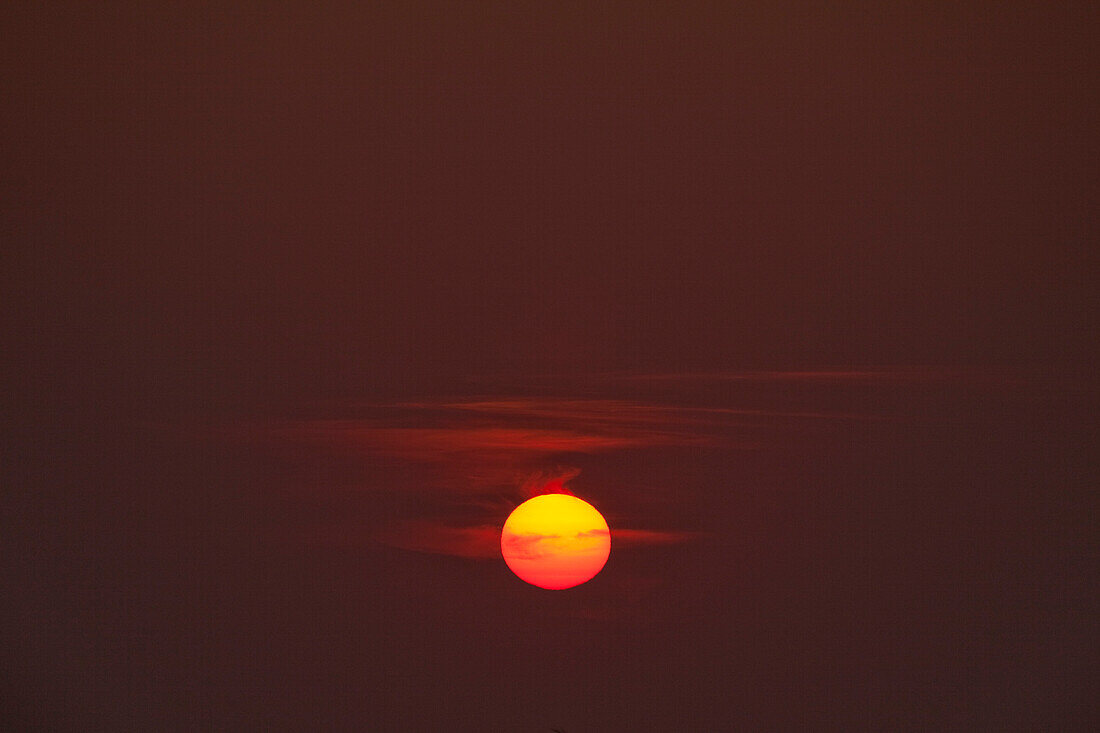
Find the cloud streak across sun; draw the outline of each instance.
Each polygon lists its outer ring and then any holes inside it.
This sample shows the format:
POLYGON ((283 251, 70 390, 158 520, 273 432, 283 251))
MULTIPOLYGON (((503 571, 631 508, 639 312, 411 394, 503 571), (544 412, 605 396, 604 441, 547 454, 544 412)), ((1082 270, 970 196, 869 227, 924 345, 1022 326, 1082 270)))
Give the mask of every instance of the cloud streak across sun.
MULTIPOLYGON (((432 554, 447 555, 471 559, 498 559, 501 553, 501 526, 494 524, 471 526, 453 526, 441 520, 428 520, 423 519, 397 522, 388 525, 374 535, 374 539, 390 547, 432 554)), ((612 533, 616 548, 625 549, 658 545, 668 545, 691 541, 701 536, 695 532, 617 528, 612 533)), ((516 534, 511 540, 519 544, 528 543, 527 552, 532 555, 538 551, 534 545, 540 541, 540 537, 534 536, 527 538, 516 534)), ((353 544, 354 528, 348 527, 347 532, 340 535, 341 541, 328 544, 353 544)), ((338 535, 330 534, 330 540, 338 535)))

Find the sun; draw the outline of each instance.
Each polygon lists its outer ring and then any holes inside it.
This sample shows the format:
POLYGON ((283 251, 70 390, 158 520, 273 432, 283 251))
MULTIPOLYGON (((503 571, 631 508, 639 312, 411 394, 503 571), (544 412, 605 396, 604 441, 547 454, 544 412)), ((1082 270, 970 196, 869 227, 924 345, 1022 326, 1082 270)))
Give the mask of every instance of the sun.
POLYGON ((537 496, 517 506, 505 522, 501 537, 501 551, 507 566, 522 580, 544 589, 566 589, 582 584, 597 575, 604 566, 610 554, 610 532, 606 520, 592 505, 572 495, 555 493, 537 496))

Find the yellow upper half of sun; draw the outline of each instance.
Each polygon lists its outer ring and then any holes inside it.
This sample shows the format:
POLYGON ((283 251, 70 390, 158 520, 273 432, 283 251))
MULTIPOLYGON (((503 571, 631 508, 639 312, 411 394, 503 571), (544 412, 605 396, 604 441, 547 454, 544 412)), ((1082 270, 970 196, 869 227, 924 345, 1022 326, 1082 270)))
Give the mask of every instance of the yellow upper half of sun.
POLYGON ((565 540, 571 540, 567 544, 572 546, 589 544, 583 540, 590 537, 595 538, 606 534, 609 528, 603 517, 593 506, 582 500, 568 494, 547 494, 532 498, 516 508, 505 523, 505 530, 513 534, 565 540))

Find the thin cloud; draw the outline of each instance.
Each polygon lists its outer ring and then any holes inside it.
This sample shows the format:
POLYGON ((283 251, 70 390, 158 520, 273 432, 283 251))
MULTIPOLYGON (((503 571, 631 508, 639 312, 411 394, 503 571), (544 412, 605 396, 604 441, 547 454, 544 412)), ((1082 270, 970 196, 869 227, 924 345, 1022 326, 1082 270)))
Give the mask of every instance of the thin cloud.
MULTIPOLYGON (((660 435, 670 444, 683 444, 687 434, 694 434, 697 441, 707 432, 707 428, 720 426, 737 417, 758 418, 882 419, 877 415, 836 412, 689 406, 647 403, 625 400, 594 399, 588 400, 548 398, 511 398, 507 399, 400 403, 398 407, 414 409, 478 413, 498 419, 518 421, 537 420, 543 423, 582 424, 592 429, 640 431, 660 426, 661 430, 648 436, 653 439, 660 435)), ((685 375, 668 375, 638 376, 633 379, 703 380, 725 378, 714 375, 685 375)), ((812 373, 797 373, 806 378, 812 373)))
POLYGON ((610 379, 644 383, 763 382, 860 384, 919 383, 955 382, 969 384, 984 384, 1008 386, 1024 384, 1026 380, 1008 371, 959 367, 925 366, 882 366, 852 369, 774 370, 629 374, 605 375, 605 379, 610 379))
MULTIPOLYGON (((523 500, 542 493, 570 493, 566 483, 577 476, 579 456, 652 449, 756 448, 761 442, 761 418, 824 418, 826 414, 683 406, 627 400, 500 396, 491 398, 475 397, 360 407, 356 419, 320 418, 240 424, 225 432, 236 439, 270 444, 292 460, 331 468, 362 479, 349 490, 430 496, 430 516, 391 517, 381 523, 368 517, 352 528, 342 517, 308 531, 308 541, 359 542, 365 536, 396 548, 468 558, 495 558, 500 556, 500 529, 508 512, 523 500)), ((658 529, 611 528, 612 546, 618 549, 691 541, 695 535, 658 529)))
MULTIPOLYGON (((671 407, 604 400, 563 400, 518 398, 503 400, 472 399, 379 406, 374 415, 356 419, 313 419, 237 425, 226 432, 237 439, 267 442, 320 452, 335 452, 369 461, 382 458, 388 463, 427 467, 433 472, 435 486, 459 489, 514 488, 539 480, 542 474, 553 473, 546 481, 558 480, 558 491, 577 469, 561 465, 560 457, 658 447, 708 447, 733 444, 733 439, 717 432, 721 419, 671 407)), ((750 441, 741 441, 742 447, 750 447, 750 441)))
POLYGON ((560 538, 558 534, 531 534, 515 533, 509 530, 502 534, 502 549, 506 548, 510 557, 525 559, 538 559, 554 551, 546 546, 544 540, 560 538))
MULTIPOLYGON (((355 406, 353 414, 238 424, 222 431, 226 438, 270 445, 300 473, 316 479, 316 486, 303 486, 307 502, 339 488, 345 507, 357 507, 355 522, 346 513, 319 518, 307 528, 292 522, 291 530, 301 541, 361 547, 364 542, 378 542, 393 548, 470 559, 500 559, 501 528, 509 512, 522 501, 542 493, 571 493, 567 484, 579 474, 578 465, 618 466, 619 460, 592 462, 584 457, 636 451, 640 467, 646 465, 646 451, 680 449, 688 462, 704 450, 754 449, 795 435, 826 436, 833 422, 903 419, 884 414, 831 412, 831 390, 899 384, 904 389, 978 383, 996 388, 1010 378, 1003 373, 924 367, 866 369, 599 375, 590 379, 612 381, 602 393, 620 395, 615 399, 498 394, 355 406), (393 514, 365 511, 356 497, 366 492, 389 494, 386 500, 393 514), (620 398, 644 393, 655 395, 649 400, 620 398)), ((610 527, 613 552, 697 541, 702 535, 653 525, 646 527, 610 527)), ((595 499, 614 519, 616 488, 595 499)), ((659 485, 647 488, 649 501, 658 500, 659 485)), ((324 501, 317 501, 309 508, 323 513, 324 501)))
POLYGON ((639 547, 657 545, 667 545, 693 541, 703 536, 701 533, 695 532, 647 530, 640 529, 615 529, 611 531, 613 547, 639 547))
POLYGON ((466 527, 456 527, 434 522, 420 520, 395 523, 384 528, 375 535, 374 539, 386 545, 401 549, 425 553, 446 555, 470 559, 496 559, 501 556, 500 541, 501 531, 499 527, 491 525, 481 525, 466 527))
POLYGON ((355 449, 417 461, 445 462, 460 454, 495 451, 518 455, 538 455, 575 452, 587 453, 665 443, 694 442, 685 437, 679 440, 667 435, 635 432, 615 434, 603 434, 576 430, 454 425, 445 427, 419 428, 382 426, 363 421, 318 420, 267 429, 269 437, 305 443, 355 449))

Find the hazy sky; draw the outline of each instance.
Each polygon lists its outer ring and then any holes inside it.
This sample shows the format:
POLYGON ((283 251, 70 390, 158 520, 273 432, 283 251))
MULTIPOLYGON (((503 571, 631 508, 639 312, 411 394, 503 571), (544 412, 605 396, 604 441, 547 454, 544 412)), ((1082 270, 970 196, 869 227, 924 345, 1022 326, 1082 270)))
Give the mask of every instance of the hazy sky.
POLYGON ((1096 441, 1098 14, 1093 3, 951 3, 527 4, 146 2, 129 4, 27 3, 0 11, 3 155, 0 188, 5 457, 0 532, 4 664, 0 710, 20 730, 615 730, 1096 728, 1096 441), (593 582, 558 594, 523 585, 495 554, 495 533, 512 507, 552 480, 596 504, 612 526, 612 558, 593 582))

